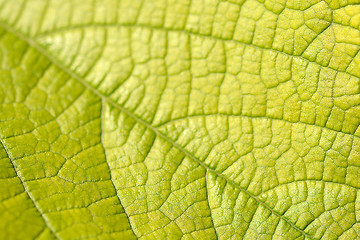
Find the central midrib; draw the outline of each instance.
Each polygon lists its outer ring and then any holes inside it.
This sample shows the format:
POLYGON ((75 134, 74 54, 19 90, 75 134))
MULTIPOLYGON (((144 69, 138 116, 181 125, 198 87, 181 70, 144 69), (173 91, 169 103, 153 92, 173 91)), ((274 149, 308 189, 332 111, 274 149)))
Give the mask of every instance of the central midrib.
POLYGON ((275 211, 269 206, 265 203, 258 199, 258 197, 241 187, 233 181, 228 179, 224 176, 209 167, 185 149, 168 137, 161 132, 150 124, 138 117, 133 113, 119 104, 115 102, 110 98, 105 95, 89 84, 81 77, 77 74, 68 68, 45 50, 44 48, 35 41, 23 34, 14 29, 10 26, 5 23, 0 22, 0 27, 13 34, 25 42, 45 56, 49 61, 78 81, 87 88, 99 97, 126 114, 132 118, 137 122, 143 125, 155 133, 155 135, 162 138, 168 142, 176 148, 186 156, 196 162, 203 167, 208 171, 213 173, 219 177, 222 178, 239 190, 244 192, 265 208, 269 210, 278 217, 283 220, 306 237, 313 239, 313 237, 306 233, 282 215, 275 211))

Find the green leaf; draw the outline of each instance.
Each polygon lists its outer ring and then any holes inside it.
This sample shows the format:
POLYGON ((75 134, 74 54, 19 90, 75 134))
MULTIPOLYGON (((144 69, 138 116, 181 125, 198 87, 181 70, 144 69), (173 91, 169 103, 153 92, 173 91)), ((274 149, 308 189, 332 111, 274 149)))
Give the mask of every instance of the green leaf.
POLYGON ((337 239, 360 239, 360 0, 354 0, 148 0, 0 0, 0 239, 337 239))

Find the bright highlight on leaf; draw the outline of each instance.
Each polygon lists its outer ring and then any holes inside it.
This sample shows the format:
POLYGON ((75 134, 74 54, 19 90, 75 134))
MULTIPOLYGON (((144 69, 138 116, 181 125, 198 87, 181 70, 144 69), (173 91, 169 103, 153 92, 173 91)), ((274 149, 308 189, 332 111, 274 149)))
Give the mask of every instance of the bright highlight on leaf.
POLYGON ((319 239, 360 239, 360 0, 352 0, 61 0, 0 0, 0 239, 319 239))

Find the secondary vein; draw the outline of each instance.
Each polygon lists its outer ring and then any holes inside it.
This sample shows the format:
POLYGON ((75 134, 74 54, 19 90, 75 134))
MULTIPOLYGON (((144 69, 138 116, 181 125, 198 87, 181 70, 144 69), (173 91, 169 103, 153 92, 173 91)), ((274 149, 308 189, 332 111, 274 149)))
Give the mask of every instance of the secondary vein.
POLYGON ((28 196, 31 201, 33 202, 34 206, 39 213, 43 219, 46 226, 51 232, 55 237, 56 239, 60 239, 59 236, 57 236, 56 232, 50 224, 48 220, 42 211, 37 204, 35 200, 29 191, 24 183, 23 179, 20 176, 17 171, 13 160, 10 155, 9 151, 6 146, 3 140, 0 137, 0 141, 10 161, 15 172, 21 183, 24 188, 24 190, 28 196))

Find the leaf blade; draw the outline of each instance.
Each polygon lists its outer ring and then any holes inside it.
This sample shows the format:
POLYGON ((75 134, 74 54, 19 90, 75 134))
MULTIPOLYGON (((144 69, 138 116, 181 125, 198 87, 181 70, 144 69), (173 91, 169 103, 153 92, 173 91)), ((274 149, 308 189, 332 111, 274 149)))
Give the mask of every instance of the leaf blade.
MULTIPOLYGON (((305 45, 296 37, 285 44, 280 38, 288 36, 286 32, 274 35, 276 53, 266 52, 267 42, 259 42, 260 33, 254 30, 253 47, 242 48, 236 41, 228 44, 228 30, 234 31, 230 12, 237 8, 227 2, 221 3, 213 14, 214 24, 199 24, 199 30, 190 29, 166 16, 165 27, 161 23, 161 18, 149 18, 147 10, 154 7, 146 1, 137 6, 139 23, 134 24, 147 29, 137 31, 135 26, 117 33, 105 22, 100 24, 94 35, 88 35, 89 29, 83 31, 84 39, 76 40, 76 30, 68 33, 71 41, 80 43, 90 49, 92 36, 101 43, 97 57, 90 55, 91 64, 87 66, 63 61, 70 56, 71 49, 64 49, 65 58, 57 51, 48 52, 66 42, 51 33, 48 40, 38 43, 34 36, 44 25, 27 28, 20 16, 16 21, 21 31, 9 29, 11 24, 5 27, 25 40, 68 74, 77 80, 111 108, 104 117, 100 129, 109 129, 114 134, 107 133, 101 137, 111 171, 119 201, 125 201, 125 208, 135 233, 139 238, 164 237, 220 238, 237 237, 251 238, 272 236, 278 238, 322 237, 334 239, 340 236, 355 236, 357 203, 358 141, 359 78, 353 66, 357 58, 356 29, 349 31, 349 39, 341 39, 341 33, 347 29, 341 18, 335 14, 329 21, 328 10, 335 12, 343 7, 332 3, 296 4, 289 1, 286 6, 270 9, 268 3, 261 4, 250 0, 236 5, 242 10, 253 6, 266 7, 264 16, 275 14, 297 26, 296 34, 305 29, 295 16, 304 12, 305 25, 320 36, 299 34, 311 38, 305 45), (241 229, 241 223, 247 222, 231 214, 229 203, 238 213, 246 210, 239 194, 235 199, 220 178, 240 188, 258 202, 259 206, 253 214, 248 227, 241 229), (107 63, 103 61, 106 56, 114 56, 113 63, 120 56, 120 64, 114 68, 124 67, 118 76, 112 69, 103 83, 99 77, 107 63), (112 54, 105 50, 118 35, 121 40, 115 44, 136 44, 136 51, 112 54), (123 187, 126 182, 117 171, 119 166, 130 171, 129 178, 135 177, 133 186, 123 187), (221 9, 230 5, 227 27, 219 31, 219 23, 223 21, 221 9), (132 135, 143 135, 147 142, 138 149, 132 135), (120 115, 119 110, 132 119, 123 121, 116 129, 112 129, 120 115), (329 202, 308 196, 301 200, 296 199, 297 193, 322 196, 329 202), (326 223, 327 229, 322 228, 324 216, 332 216, 335 220, 326 223), (175 98, 171 98, 172 90, 181 86, 191 90, 175 92, 175 98), (328 46, 318 47, 327 41, 334 45, 333 52, 327 52, 328 46), (131 63, 121 58, 134 57, 135 67, 126 69, 131 63), (153 69, 148 76, 138 75, 149 66, 153 69), (221 186, 219 190, 228 192, 221 194, 207 186, 221 186), (322 205, 316 210, 309 210, 312 202, 322 205), (132 77, 144 77, 144 87, 132 77), (134 121, 143 127, 126 129, 134 121), (150 42, 137 44, 143 39, 151 38, 150 42), (317 26, 310 22, 314 19, 321 20, 317 26), (245 66, 237 69, 237 59, 245 66), (121 95, 134 91, 122 100, 121 95), (178 59, 185 60, 178 64, 176 57, 183 53, 178 59), (348 47, 346 55, 340 46, 348 47), (181 99, 186 105, 175 105, 181 99), (230 53, 241 58, 228 58, 230 53), (207 33, 209 25, 215 31, 207 33), (333 209, 335 201, 342 203, 333 209), (218 214, 223 211, 229 219, 218 214), (351 192, 349 200, 344 192, 351 192), (137 208, 131 201, 139 201, 137 208), (142 223, 151 221, 145 228, 142 223), (171 171, 161 175, 161 170, 171 171), (149 50, 151 55, 142 57, 149 50), (291 199, 292 205, 283 199, 291 199), (114 80, 118 77, 127 81, 114 80), (177 42, 186 43, 180 47, 177 42), (181 75, 183 70, 189 75, 181 75), (181 197, 189 199, 181 202, 181 197), (344 214, 343 208, 350 213, 344 214), (167 160, 168 153, 172 161, 167 160), (293 56, 301 53, 302 57, 293 56), (320 185, 311 184, 318 181, 320 185)), ((83 59, 89 52, 77 46, 71 59, 83 59)), ((188 18, 193 20, 195 3, 189 3, 188 18)), ((39 8, 45 17, 52 3, 39 8)), ((81 13, 82 18, 71 19, 81 23, 91 16, 81 13)), ((246 34, 236 35, 247 45, 246 34)), ((105 8, 117 2, 109 1, 105 8)), ((4 2, 2 8, 12 7, 4 2)), ((289 28, 283 21, 279 26, 289 28)), ((264 20, 256 19, 259 24, 264 20)))

